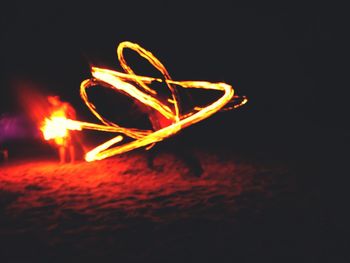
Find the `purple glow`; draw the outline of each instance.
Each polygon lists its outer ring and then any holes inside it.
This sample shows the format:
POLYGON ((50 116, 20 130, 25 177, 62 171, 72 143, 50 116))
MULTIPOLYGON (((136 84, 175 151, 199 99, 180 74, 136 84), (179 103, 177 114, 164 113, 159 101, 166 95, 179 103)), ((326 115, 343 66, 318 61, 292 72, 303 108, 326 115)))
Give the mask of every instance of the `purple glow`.
POLYGON ((35 128, 26 117, 20 115, 2 114, 0 117, 0 143, 2 143, 9 140, 22 139, 29 138, 33 138, 38 136, 38 133, 35 128))

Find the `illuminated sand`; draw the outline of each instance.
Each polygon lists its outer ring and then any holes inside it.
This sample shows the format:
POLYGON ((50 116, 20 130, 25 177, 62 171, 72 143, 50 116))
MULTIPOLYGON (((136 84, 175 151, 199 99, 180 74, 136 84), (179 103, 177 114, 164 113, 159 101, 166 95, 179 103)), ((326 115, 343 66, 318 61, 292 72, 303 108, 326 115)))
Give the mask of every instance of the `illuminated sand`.
MULTIPOLYGON (((199 153, 205 172, 200 179, 183 179, 182 174, 186 173, 186 168, 180 163, 175 161, 173 156, 164 154, 156 162, 165 164, 164 173, 157 173, 146 168, 144 156, 138 152, 91 163, 68 164, 61 167, 51 161, 42 161, 15 163, 0 167, 1 223, 0 229, 3 254, 10 258, 38 258, 44 262, 50 261, 58 253, 60 259, 89 260, 104 259, 106 263, 117 259, 125 262, 143 260, 165 260, 171 256, 174 261, 193 262, 187 257, 193 249, 196 259, 204 259, 209 256, 217 259, 227 256, 237 258, 247 246, 259 250, 255 253, 264 253, 258 249, 265 237, 255 236, 254 231, 270 231, 259 227, 259 218, 277 200, 283 200, 295 190, 294 178, 283 165, 248 164, 231 157, 220 158, 219 155, 199 153), (246 223, 256 217, 258 221, 247 229, 246 223), (247 234, 253 236, 242 243, 247 234), (14 252, 18 249, 22 250, 20 255, 14 252)), ((281 207, 289 204, 282 202, 281 207)))

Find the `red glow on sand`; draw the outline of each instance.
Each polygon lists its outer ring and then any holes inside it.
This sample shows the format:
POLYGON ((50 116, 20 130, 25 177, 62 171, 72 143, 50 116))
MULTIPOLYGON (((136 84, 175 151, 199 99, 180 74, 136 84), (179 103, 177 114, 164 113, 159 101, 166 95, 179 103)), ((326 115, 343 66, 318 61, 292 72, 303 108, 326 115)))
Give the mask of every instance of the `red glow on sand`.
POLYGON ((207 156, 204 163, 206 170, 202 180, 188 178, 184 179, 181 175, 186 173, 186 168, 177 163, 171 156, 165 154, 157 161, 165 164, 166 173, 160 173, 147 169, 143 155, 134 155, 111 158, 100 162, 72 164, 59 166, 55 163, 42 161, 18 163, 14 165, 7 165, 1 168, 0 179, 2 190, 17 193, 23 193, 9 209, 19 211, 50 205, 58 205, 57 209, 72 209, 81 213, 94 213, 98 216, 98 210, 113 208, 118 208, 128 211, 135 211, 140 214, 143 207, 150 207, 147 216, 156 221, 163 219, 155 214, 157 210, 169 206, 181 207, 185 210, 199 203, 208 202, 207 207, 211 205, 208 200, 218 195, 226 197, 228 203, 233 202, 234 197, 240 194, 245 186, 244 180, 249 184, 255 171, 253 167, 237 166, 230 162, 218 162, 214 156, 207 156), (158 197, 159 201, 148 202, 158 197), (162 199, 167 200, 164 204, 162 199), (235 178, 231 175, 235 173, 235 178))

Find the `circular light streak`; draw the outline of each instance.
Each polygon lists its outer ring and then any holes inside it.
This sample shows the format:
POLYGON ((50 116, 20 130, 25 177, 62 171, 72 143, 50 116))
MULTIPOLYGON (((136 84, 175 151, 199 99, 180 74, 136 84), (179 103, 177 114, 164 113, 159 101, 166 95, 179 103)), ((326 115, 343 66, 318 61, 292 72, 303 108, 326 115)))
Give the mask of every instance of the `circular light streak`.
POLYGON ((234 96, 234 90, 231 85, 221 82, 217 83, 213 83, 205 81, 177 81, 173 80, 163 64, 150 52, 146 50, 137 44, 126 41, 119 44, 117 51, 118 58, 125 73, 108 69, 93 67, 91 68, 92 78, 82 81, 80 88, 80 94, 82 99, 90 110, 103 124, 97 124, 67 119, 64 125, 60 119, 60 126, 69 129, 79 130, 84 129, 96 130, 117 133, 117 136, 96 147, 87 153, 85 157, 85 161, 91 161, 100 160, 141 147, 150 147, 156 143, 166 138, 175 134, 182 129, 207 118, 220 110, 227 110, 239 107, 243 105, 248 101, 246 97, 234 96), (106 119, 98 112, 95 106, 89 99, 87 93, 87 89, 97 85, 108 87, 118 92, 121 92, 129 96, 133 99, 156 111, 169 121, 170 125, 155 131, 121 127, 117 124, 106 119), (223 92, 221 97, 205 107, 196 107, 187 114, 181 114, 179 106, 180 102, 177 91, 178 86, 185 89, 194 89, 215 90, 223 92), (164 78, 156 78, 136 75, 124 58, 123 52, 126 47, 136 52, 144 58, 162 74, 164 78), (171 94, 167 101, 168 105, 160 100, 156 91, 149 86, 154 82, 163 83, 167 86, 171 94), (119 143, 123 140, 123 135, 134 139, 133 141, 122 144, 119 143))

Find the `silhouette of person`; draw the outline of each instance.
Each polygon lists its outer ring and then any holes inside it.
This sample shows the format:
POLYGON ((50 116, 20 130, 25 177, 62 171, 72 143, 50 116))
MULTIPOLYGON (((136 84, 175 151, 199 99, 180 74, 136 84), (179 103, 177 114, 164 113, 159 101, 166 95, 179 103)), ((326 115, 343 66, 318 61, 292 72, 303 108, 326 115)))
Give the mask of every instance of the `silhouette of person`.
MULTIPOLYGON (((154 161, 157 156, 158 155, 163 152, 169 152, 173 154, 176 158, 180 160, 186 165, 189 170, 187 176, 191 176, 200 177, 203 172, 203 169, 199 161, 192 152, 189 146, 185 141, 181 132, 181 131, 175 135, 171 137, 167 138, 163 141, 157 143, 157 144, 147 151, 147 165, 150 169, 160 171, 164 170, 162 166, 155 166, 154 161)), ((147 115, 152 127, 153 131, 156 131, 166 127, 172 124, 173 122, 162 115, 162 114, 150 107, 137 102, 136 101, 136 106, 144 113, 147 115)))
POLYGON ((6 119, 6 114, 1 114, 0 117, 0 153, 2 156, 4 161, 8 161, 8 151, 3 143, 5 140, 6 136, 6 132, 8 124, 7 117, 6 119))
POLYGON ((5 162, 8 161, 8 150, 5 148, 1 149, 0 147, 0 152, 3 156, 3 159, 5 162))
MULTIPOLYGON (((62 102, 59 96, 48 96, 47 99, 50 105, 49 111, 51 114, 50 118, 58 117, 62 117, 73 120, 76 119, 76 112, 74 108, 67 102, 62 102)), ((73 141, 73 137, 72 135, 73 131, 68 131, 66 136, 60 137, 55 138, 55 142, 58 146, 58 148, 60 163, 61 164, 65 163, 67 159, 67 150, 68 150, 70 162, 74 164, 76 158, 75 153, 75 146, 73 141)))

